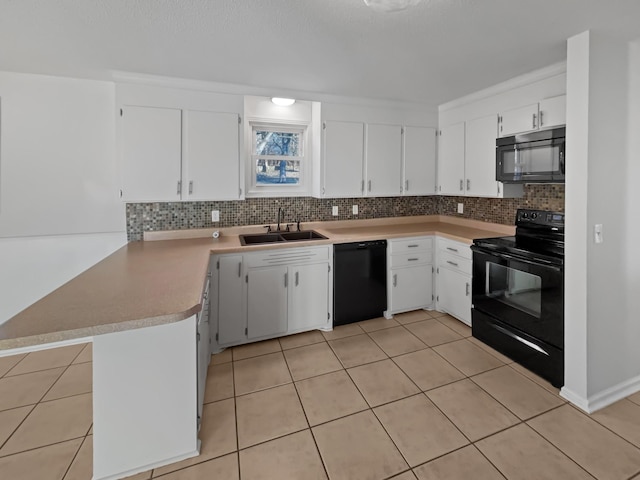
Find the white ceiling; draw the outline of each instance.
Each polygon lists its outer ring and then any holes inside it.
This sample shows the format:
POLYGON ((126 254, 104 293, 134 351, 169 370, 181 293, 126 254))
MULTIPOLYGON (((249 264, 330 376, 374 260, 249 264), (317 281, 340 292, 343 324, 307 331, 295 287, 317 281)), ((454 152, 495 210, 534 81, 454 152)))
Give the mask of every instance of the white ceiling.
POLYGON ((290 91, 425 102, 434 106, 566 58, 566 38, 588 29, 604 29, 631 39, 640 37, 640 0, 424 0, 414 9, 382 15, 367 8, 361 0, 0 0, 0 70, 110 79, 113 70, 271 88, 278 94, 290 91))

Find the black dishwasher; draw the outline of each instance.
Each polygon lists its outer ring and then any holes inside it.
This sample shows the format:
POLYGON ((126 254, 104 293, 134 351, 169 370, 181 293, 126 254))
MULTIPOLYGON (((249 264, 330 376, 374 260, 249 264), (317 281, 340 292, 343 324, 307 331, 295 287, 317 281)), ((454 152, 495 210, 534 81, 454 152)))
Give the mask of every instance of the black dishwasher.
POLYGON ((387 298, 386 281, 387 277, 386 260, 387 240, 377 240, 373 241, 340 244, 334 245, 334 312, 333 325, 337 326, 382 316, 387 307, 387 298))

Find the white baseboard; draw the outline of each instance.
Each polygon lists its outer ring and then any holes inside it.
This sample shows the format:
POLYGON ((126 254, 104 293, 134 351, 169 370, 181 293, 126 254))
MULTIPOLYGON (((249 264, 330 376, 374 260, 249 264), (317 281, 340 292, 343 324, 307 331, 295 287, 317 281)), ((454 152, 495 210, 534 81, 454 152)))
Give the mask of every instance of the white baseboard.
POLYGON ((93 341, 93 337, 84 337, 82 338, 78 338, 66 340, 50 343, 16 348, 12 349, 4 350, 0 350, 0 357, 22 354, 27 353, 61 347, 91 342, 93 341))
POLYGON ((590 396, 586 399, 576 394, 565 387, 561 388, 560 395, 582 410, 588 413, 592 413, 608 406, 616 402, 625 398, 630 395, 640 391, 640 376, 637 376, 590 396))

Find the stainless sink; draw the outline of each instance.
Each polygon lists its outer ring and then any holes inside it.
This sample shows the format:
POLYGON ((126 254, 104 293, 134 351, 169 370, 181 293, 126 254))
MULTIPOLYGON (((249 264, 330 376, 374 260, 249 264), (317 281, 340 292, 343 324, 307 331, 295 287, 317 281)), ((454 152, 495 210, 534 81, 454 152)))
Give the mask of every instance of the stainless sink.
POLYGON ((242 246, 261 244, 266 244, 279 242, 302 241, 309 240, 326 239, 326 237, 313 230, 308 231, 288 232, 257 234, 251 234, 239 235, 240 241, 242 246))

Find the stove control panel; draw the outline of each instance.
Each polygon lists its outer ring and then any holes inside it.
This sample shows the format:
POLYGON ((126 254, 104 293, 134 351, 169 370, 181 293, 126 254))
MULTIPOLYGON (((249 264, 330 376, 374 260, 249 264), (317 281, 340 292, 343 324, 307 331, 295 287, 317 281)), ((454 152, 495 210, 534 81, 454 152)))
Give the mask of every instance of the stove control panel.
POLYGON ((516 217, 516 225, 530 225, 553 226, 564 227, 564 213, 558 212, 553 212, 541 210, 522 209, 518 209, 516 217))

